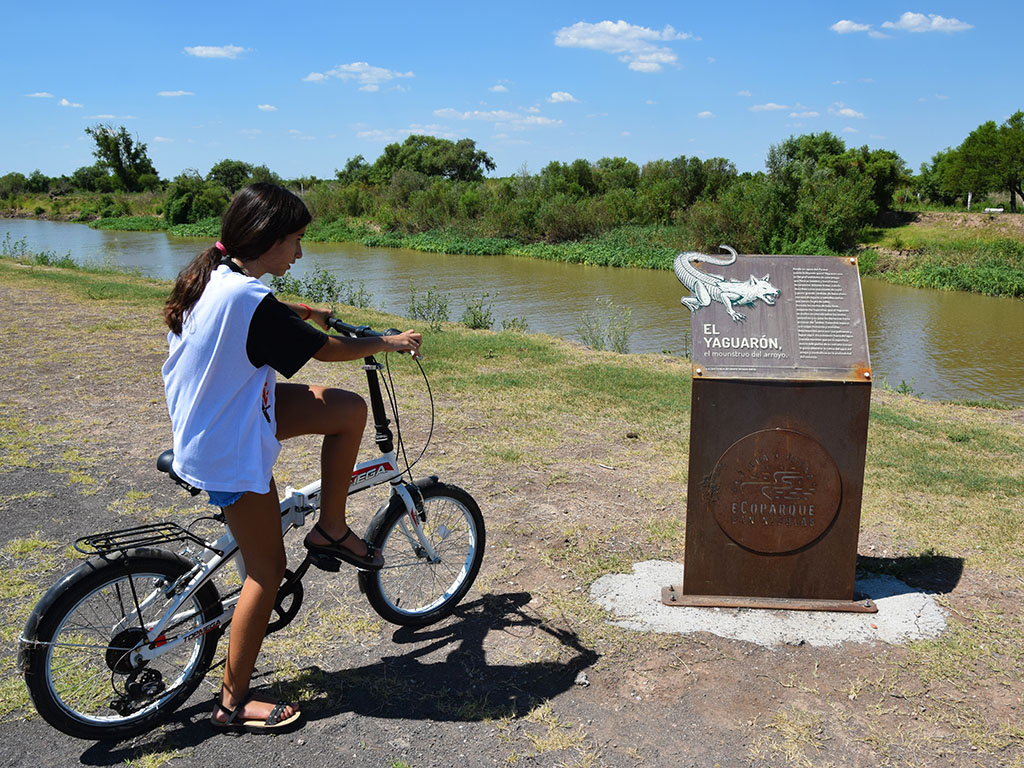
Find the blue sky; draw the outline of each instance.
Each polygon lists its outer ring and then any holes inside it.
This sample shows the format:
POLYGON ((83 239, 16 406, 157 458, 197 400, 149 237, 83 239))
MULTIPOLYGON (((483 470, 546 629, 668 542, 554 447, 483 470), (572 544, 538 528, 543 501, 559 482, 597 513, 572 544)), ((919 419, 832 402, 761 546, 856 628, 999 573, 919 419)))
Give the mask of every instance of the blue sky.
POLYGON ((266 165, 286 178, 307 175, 328 178, 356 154, 373 161, 387 144, 417 133, 473 140, 497 162, 496 176, 538 171, 550 161, 623 155, 637 163, 680 156, 727 157, 742 171, 762 171, 769 146, 793 135, 831 130, 852 146, 892 149, 914 170, 938 151, 958 144, 984 120, 1000 122, 1024 106, 1019 80, 1023 4, 1001 0, 984 3, 794 2, 529 2, 505 3, 181 2, 160 4, 114 0, 103 3, 17 3, 5 9, 0 110, 0 171, 67 173, 95 161, 84 128, 102 122, 124 126, 148 145, 149 155, 164 179, 192 167, 203 173, 224 157, 266 165))

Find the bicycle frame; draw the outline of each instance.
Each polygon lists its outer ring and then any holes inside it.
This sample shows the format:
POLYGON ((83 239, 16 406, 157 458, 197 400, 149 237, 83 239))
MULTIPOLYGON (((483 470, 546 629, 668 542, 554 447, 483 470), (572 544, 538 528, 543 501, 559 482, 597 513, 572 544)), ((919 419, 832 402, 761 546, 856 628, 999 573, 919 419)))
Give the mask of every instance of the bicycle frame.
MULTIPOLYGON (((132 652, 132 665, 137 667, 181 644, 207 633, 225 628, 230 622, 238 599, 238 594, 222 601, 223 612, 216 617, 182 635, 168 639, 165 635, 167 628, 190 618, 194 613, 179 613, 181 606, 229 560, 234 558, 241 580, 245 580, 245 568, 235 540, 229 528, 217 540, 205 545, 201 559, 191 571, 176 582, 143 598, 137 605, 136 610, 123 618, 115 629, 120 630, 129 625, 136 615, 158 598, 159 594, 177 594, 172 604, 153 625, 144 627, 147 641, 132 652), (182 579, 189 580, 181 586, 182 579)), ((417 511, 420 506, 401 477, 393 436, 383 402, 378 375, 381 366, 373 356, 365 357, 363 368, 366 374, 376 434, 374 439, 382 455, 358 463, 354 466, 348 495, 386 483, 391 485, 390 495, 399 497, 405 509, 414 535, 428 560, 435 563, 440 559, 423 531, 417 511)), ((299 489, 288 487, 281 502, 282 537, 292 529, 303 526, 308 515, 316 513, 320 507, 321 479, 299 489)), ((362 330, 344 326, 353 331, 362 330)))

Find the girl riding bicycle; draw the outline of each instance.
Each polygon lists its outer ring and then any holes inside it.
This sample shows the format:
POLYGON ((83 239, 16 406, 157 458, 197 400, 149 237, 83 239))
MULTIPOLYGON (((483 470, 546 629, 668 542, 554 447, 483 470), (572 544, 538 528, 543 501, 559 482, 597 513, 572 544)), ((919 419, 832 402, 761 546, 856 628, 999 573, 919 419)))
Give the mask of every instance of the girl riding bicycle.
POLYGON ((344 561, 364 570, 379 570, 384 562, 379 552, 353 534, 346 521, 346 494, 366 420, 365 400, 349 391, 292 383, 276 383, 276 372, 289 379, 310 359, 344 362, 387 351, 419 353, 421 335, 412 331, 392 336, 357 338, 328 335, 304 321, 312 320, 326 331, 330 310, 280 302, 258 279, 265 274, 282 276, 302 254, 300 241, 312 217, 299 197, 278 186, 258 182, 238 192, 223 217, 220 241, 200 254, 180 273, 163 312, 169 329, 169 356, 162 370, 174 435, 174 473, 210 495, 211 503, 221 506, 242 555, 246 576, 232 621, 223 685, 210 721, 216 726, 253 730, 276 729, 295 724, 301 716, 296 705, 254 699, 248 687, 286 564, 277 491, 271 474, 282 440, 304 434, 322 434, 322 503, 320 520, 303 543, 310 551, 344 561))

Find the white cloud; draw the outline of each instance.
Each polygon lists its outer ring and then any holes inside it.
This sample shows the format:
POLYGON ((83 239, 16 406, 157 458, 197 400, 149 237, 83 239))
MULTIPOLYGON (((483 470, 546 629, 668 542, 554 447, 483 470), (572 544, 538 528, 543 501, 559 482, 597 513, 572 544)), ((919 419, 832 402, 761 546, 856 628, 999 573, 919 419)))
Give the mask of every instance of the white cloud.
POLYGON ((157 93, 158 96, 165 97, 172 97, 191 96, 195 95, 194 92, 183 90, 179 90, 175 91, 161 91, 157 93))
POLYGON ((505 93, 509 91, 508 87, 504 85, 499 83, 489 88, 491 92, 501 93, 505 93))
POLYGON ((276 106, 269 104, 261 104, 256 106, 260 111, 269 112, 274 112, 279 110, 276 106))
POLYGON ((715 117, 714 113, 710 111, 705 110, 696 114, 699 119, 706 119, 715 117))
POLYGON ((661 31, 626 23, 621 20, 614 22, 606 20, 595 24, 583 22, 559 29, 555 34, 555 46, 585 48, 617 55, 631 70, 648 73, 660 72, 664 65, 676 65, 679 59, 672 49, 658 43, 679 40, 693 39, 693 35, 678 32, 668 24, 661 31))
POLYGON ((650 105, 656 105, 658 102, 655 101, 650 99, 645 100, 645 104, 650 105))
POLYGON ((116 116, 112 114, 97 114, 95 115, 85 116, 85 119, 109 120, 116 119, 116 116))
POLYGON ((458 135, 437 124, 411 124, 408 128, 398 129, 372 129, 364 124, 356 124, 355 128, 363 128, 356 133, 357 137, 368 141, 389 142, 401 141, 410 135, 428 135, 443 138, 456 139, 458 135))
POLYGON ((152 140, 156 143, 173 143, 176 139, 159 136, 155 136, 152 140))
POLYGON ((36 92, 34 93, 26 94, 26 97, 31 98, 54 98, 53 94, 46 92, 36 92))
POLYGON ((631 137, 632 135, 633 134, 629 131, 622 131, 621 135, 624 137, 631 137))
POLYGON ((579 103, 577 99, 570 93, 563 91, 555 91, 548 97, 547 101, 551 103, 565 103, 563 102, 579 103))
POLYGON ((859 130, 855 128, 848 126, 842 130, 845 133, 859 133, 859 130))
POLYGON ((235 59, 248 49, 233 45, 226 45, 224 46, 188 46, 183 49, 188 55, 201 58, 218 58, 235 59))
POLYGON ((785 105, 781 105, 770 101, 769 103, 754 105, 749 108, 750 111, 758 112, 767 111, 775 111, 788 109, 789 107, 785 105))
POLYGON ((753 94, 748 90, 743 89, 743 90, 738 91, 736 95, 739 96, 745 97, 749 97, 753 94))
POLYGON ((492 122, 497 130, 524 130, 536 127, 553 127, 562 125, 562 120, 545 117, 535 114, 526 114, 504 110, 472 110, 463 112, 450 108, 444 108, 433 111, 435 115, 442 118, 455 120, 492 122))
POLYGON ((819 112, 811 110, 799 112, 794 112, 790 113, 789 117, 798 119, 819 117, 820 116, 819 112))
POLYGON ((935 14, 922 14, 907 11, 895 22, 883 22, 882 27, 888 29, 894 29, 916 33, 933 32, 943 32, 948 33, 966 31, 974 27, 955 18, 948 18, 935 14))
POLYGON ((63 97, 58 103, 60 107, 64 107, 81 108, 83 105, 80 103, 74 103, 63 97))
POLYGON ((828 110, 829 114, 840 116, 847 118, 865 119, 865 115, 849 107, 842 102, 838 102, 830 106, 828 110))
POLYGON ((717 59, 713 57, 707 57, 707 63, 712 64, 716 63, 717 59))
POLYGON ((259 129, 243 129, 239 130, 240 134, 252 136, 259 135, 262 131, 259 129))
POLYGON ((371 65, 367 62, 354 62, 352 63, 339 65, 323 73, 312 72, 303 79, 304 82, 323 82, 330 78, 334 78, 346 81, 355 81, 360 85, 359 90, 370 92, 378 91, 381 85, 400 78, 414 78, 414 72, 401 72, 371 65))
POLYGON ((860 32, 866 32, 871 29, 871 25, 859 23, 849 20, 844 19, 837 22, 830 27, 831 30, 839 34, 848 34, 860 32))

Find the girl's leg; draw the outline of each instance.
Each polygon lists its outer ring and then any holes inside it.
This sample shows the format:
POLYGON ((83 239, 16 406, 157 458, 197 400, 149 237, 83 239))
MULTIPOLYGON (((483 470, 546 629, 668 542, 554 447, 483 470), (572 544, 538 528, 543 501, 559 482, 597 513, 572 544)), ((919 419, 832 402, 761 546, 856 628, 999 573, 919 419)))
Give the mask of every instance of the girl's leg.
MULTIPOLYGON (((272 481, 270 490, 267 494, 247 493, 224 511, 229 526, 239 546, 247 574, 232 619, 221 700, 221 706, 233 711, 248 695, 251 678, 272 611, 276 595, 285 571, 286 559, 281 530, 280 508, 275 485, 272 481)), ((275 707, 273 702, 250 700, 239 714, 241 719, 265 719, 275 707)), ((216 708, 213 717, 221 723, 227 719, 228 711, 216 708)), ((297 709, 290 704, 283 716, 290 717, 297 709)))
MULTIPOLYGON (((306 434, 319 434, 324 436, 321 452, 321 468, 322 476, 320 525, 335 541, 347 534, 346 510, 347 494, 367 418, 367 405, 359 395, 345 390, 298 384, 281 383, 276 386, 276 402, 277 436, 279 440, 306 434)), ((356 535, 347 539, 344 545, 357 555, 366 555, 365 543, 356 535)), ((325 545, 330 542, 314 530, 308 537, 311 543, 325 545)))

